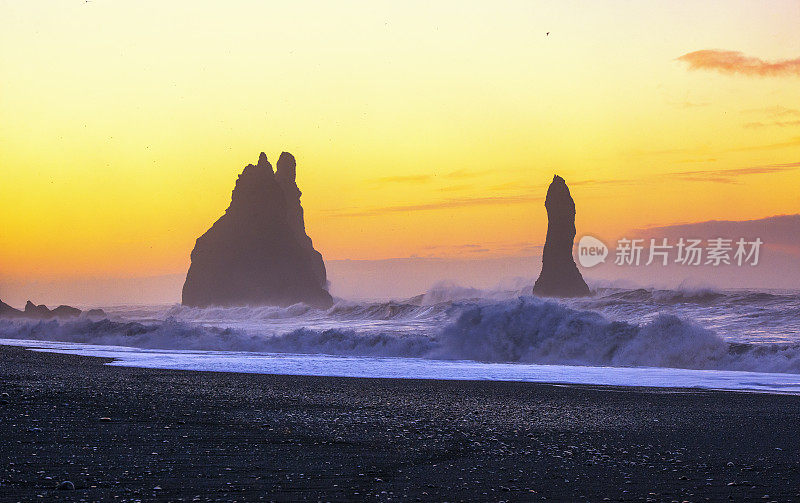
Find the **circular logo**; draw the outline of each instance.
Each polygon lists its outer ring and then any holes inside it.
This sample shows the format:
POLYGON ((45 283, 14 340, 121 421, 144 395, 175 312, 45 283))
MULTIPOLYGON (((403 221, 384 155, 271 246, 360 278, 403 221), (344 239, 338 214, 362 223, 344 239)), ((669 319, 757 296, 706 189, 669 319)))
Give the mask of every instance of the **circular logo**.
POLYGON ((608 254, 608 247, 601 241, 593 236, 585 235, 579 240, 577 252, 580 265, 586 268, 592 267, 604 262, 608 254))

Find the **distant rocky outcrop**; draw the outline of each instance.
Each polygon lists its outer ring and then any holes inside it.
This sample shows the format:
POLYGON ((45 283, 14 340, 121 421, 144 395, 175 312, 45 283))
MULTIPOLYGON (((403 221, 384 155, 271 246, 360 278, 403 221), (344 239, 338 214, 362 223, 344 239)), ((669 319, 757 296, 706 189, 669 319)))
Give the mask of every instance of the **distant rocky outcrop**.
POLYGON ((225 213, 197 240, 191 255, 191 263, 183 288, 182 303, 189 306, 288 305, 301 302, 326 309, 333 303, 327 288, 326 270, 321 254, 314 249, 310 237, 306 234, 300 197, 301 193, 295 182, 296 162, 291 154, 283 152, 278 160, 276 174, 262 151, 256 165, 248 164, 239 176, 232 194, 231 202, 225 213))
MULTIPOLYGON (((84 313, 79 309, 65 305, 61 305, 52 310, 43 305, 37 305, 28 300, 23 310, 16 309, 0 301, 0 318, 30 318, 37 319, 60 318, 72 318, 80 316, 84 313)), ((106 315, 104 311, 100 309, 93 309, 85 313, 88 317, 105 317, 106 315)))
POLYGON ((555 175, 548 189, 545 202, 545 206, 548 217, 548 226, 542 261, 542 269, 533 289, 534 295, 550 297, 576 297, 589 295, 590 291, 575 263, 572 252, 576 232, 575 221, 575 205, 564 179, 555 175))
POLYGON ((0 318, 16 317, 22 315, 22 311, 16 309, 1 301, 0 302, 0 318))
MULTIPOLYGON (((56 308, 50 311, 50 315, 57 317, 76 317, 82 315, 82 310, 69 306, 65 305, 61 305, 56 308)), ((103 316, 106 314, 99 310, 92 310, 92 316, 103 316)), ((39 307, 45 307, 44 305, 39 307)))
POLYGON ((40 318, 49 317, 51 312, 45 305, 36 305, 29 300, 28 300, 24 308, 24 313, 27 317, 31 317, 40 318))

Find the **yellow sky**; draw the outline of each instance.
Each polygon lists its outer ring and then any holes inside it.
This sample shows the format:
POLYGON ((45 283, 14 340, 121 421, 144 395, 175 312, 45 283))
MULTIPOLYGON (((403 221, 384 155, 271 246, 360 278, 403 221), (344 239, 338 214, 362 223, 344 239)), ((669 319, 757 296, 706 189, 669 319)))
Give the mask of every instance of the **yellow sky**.
POLYGON ((736 51, 769 62, 800 58, 799 2, 528 2, 176 2, 60 1, 0 1, 0 277, 33 279, 78 276, 144 276, 185 271, 194 241, 226 209, 237 173, 263 150, 273 163, 283 149, 296 155, 308 231, 326 259, 372 259, 418 255, 473 256, 476 245, 494 255, 527 253, 543 240, 547 221, 541 199, 554 172, 566 178, 578 205, 578 231, 611 238, 638 227, 715 219, 744 219, 799 212, 800 160, 800 73, 789 69, 770 75, 715 70, 715 62, 694 70, 679 57, 698 50, 736 51))

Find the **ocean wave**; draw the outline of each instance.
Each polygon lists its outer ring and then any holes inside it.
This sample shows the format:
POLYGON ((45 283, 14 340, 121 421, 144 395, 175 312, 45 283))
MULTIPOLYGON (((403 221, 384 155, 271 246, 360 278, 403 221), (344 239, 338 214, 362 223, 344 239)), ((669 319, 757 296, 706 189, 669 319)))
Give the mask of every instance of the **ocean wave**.
POLYGON ((632 366, 800 373, 800 344, 733 344, 725 341, 718 334, 695 323, 670 314, 658 314, 649 322, 640 325, 619 321, 612 321, 593 311, 576 310, 559 303, 529 297, 511 301, 465 307, 456 320, 442 330, 434 356, 442 358, 464 358, 478 361, 607 366, 632 366))
POLYGON ((107 320, 93 321, 86 319, 67 321, 48 320, 42 321, 0 320, 0 338, 7 339, 81 343, 86 344, 133 347, 144 349, 193 350, 324 354, 370 356, 392 356, 421 357, 429 353, 433 343, 429 337, 412 333, 387 334, 378 332, 360 333, 354 330, 342 329, 317 330, 300 328, 281 333, 275 333, 189 323, 170 318, 162 322, 119 322, 107 320))
MULTIPOLYGON (((460 286, 449 282, 438 283, 423 294, 410 299, 380 302, 356 302, 339 299, 329 310, 320 310, 304 304, 297 304, 287 307, 261 306, 196 308, 177 305, 144 308, 140 306, 107 310, 113 319, 140 321, 155 321, 173 318, 181 321, 212 324, 270 322, 276 320, 295 320, 309 324, 321 319, 358 320, 441 320, 453 305, 466 303, 499 302, 530 296, 533 287, 528 280, 521 279, 490 289, 480 289, 460 286)), ((698 309, 728 309, 729 314, 755 313, 759 316, 774 316, 782 321, 786 313, 800 313, 800 295, 792 292, 781 293, 752 291, 719 291, 701 288, 685 288, 676 290, 597 288, 590 297, 560 300, 563 304, 581 310, 596 310, 608 317, 639 323, 659 312, 669 312, 691 319, 698 309)))
POLYGON ((716 290, 708 288, 682 288, 671 290, 666 290, 650 288, 625 289, 607 288, 600 288, 594 291, 594 296, 580 299, 582 304, 589 306, 604 306, 626 304, 634 304, 638 305, 647 304, 670 306, 681 304, 697 305, 701 306, 735 304, 753 306, 772 303, 800 303, 800 295, 796 292, 773 292, 738 290, 716 290))
POLYGON ((424 306, 402 303, 338 304, 326 312, 300 306, 284 308, 209 308, 202 310, 173 307, 165 320, 133 321, 76 319, 72 320, 0 320, 0 338, 37 340, 125 346, 147 349, 171 349, 328 354, 358 356, 401 357, 499 362, 629 367, 658 367, 800 373, 800 345, 793 343, 746 343, 726 341, 716 332, 684 317, 659 312, 640 323, 610 318, 596 311, 577 308, 571 304, 522 295, 512 300, 447 302, 424 306), (215 321, 217 317, 232 317, 234 313, 249 323, 224 323, 215 321), (259 315, 263 322, 252 322, 259 315))
POLYGON ((442 314, 448 309, 449 303, 419 305, 418 303, 394 301, 369 303, 362 303, 339 300, 326 311, 301 303, 286 307, 270 306, 252 306, 230 307, 213 306, 205 307, 191 307, 176 305, 152 309, 137 313, 137 321, 156 321, 170 318, 180 321, 211 324, 220 323, 240 323, 269 322, 277 320, 306 320, 310 322, 321 318, 351 320, 386 320, 423 318, 442 314))
POLYGON ((274 336, 264 340, 269 352, 358 356, 387 357, 428 357, 437 343, 433 338, 418 334, 410 333, 389 334, 380 332, 359 333, 353 330, 328 329, 322 330, 304 329, 296 329, 288 333, 274 336))
POLYGON ((221 320, 234 321, 249 321, 285 319, 320 314, 325 312, 301 302, 287 307, 271 306, 256 306, 222 307, 218 306, 204 307, 190 307, 177 304, 169 307, 161 316, 183 321, 215 323, 221 320))
POLYGON ((0 338, 65 342, 132 347, 146 349, 172 349, 238 351, 264 351, 268 349, 261 343, 263 338, 232 328, 211 327, 178 321, 171 318, 164 321, 146 323, 136 322, 119 322, 106 319, 98 321, 83 319, 71 321, 48 320, 44 321, 0 320, 0 338))
POLYGON ((447 311, 449 305, 444 303, 429 305, 422 305, 406 302, 389 301, 380 303, 362 303, 338 302, 328 310, 327 316, 343 319, 362 320, 403 320, 416 319, 437 316, 447 311))
POLYGON ((534 285, 533 281, 527 278, 514 278, 497 285, 489 289, 481 289, 463 286, 449 281, 437 282, 422 295, 414 299, 421 305, 433 305, 466 301, 489 300, 499 301, 513 299, 520 296, 531 294, 534 285))

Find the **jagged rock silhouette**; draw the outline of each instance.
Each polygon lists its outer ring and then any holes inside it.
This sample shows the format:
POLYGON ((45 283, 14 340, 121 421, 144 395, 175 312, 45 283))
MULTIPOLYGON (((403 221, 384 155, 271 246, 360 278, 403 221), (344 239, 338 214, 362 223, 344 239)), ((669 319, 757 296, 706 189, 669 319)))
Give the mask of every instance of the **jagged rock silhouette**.
MULTIPOLYGON (((0 318, 33 318, 37 319, 56 318, 68 318, 80 316, 83 312, 79 309, 65 305, 61 305, 52 310, 43 305, 37 305, 28 300, 23 310, 16 309, 0 301, 0 318)), ((97 309, 86 312, 87 316, 106 316, 102 310, 97 309)))
POLYGON ((313 248, 313 244, 305 229, 303 209, 300 202, 301 192, 296 183, 296 162, 294 156, 287 152, 282 152, 276 164, 276 178, 283 191, 286 203, 287 220, 296 238, 303 247, 307 249, 310 256, 310 262, 319 283, 322 287, 327 287, 326 271, 322 255, 313 248))
POLYGON ((545 201, 545 205, 548 217, 548 226, 542 261, 542 269, 533 289, 534 295, 549 297, 576 297, 589 295, 590 291, 575 263, 572 252, 576 232, 575 221, 575 205, 564 179, 555 175, 548 189, 545 201))
POLYGON ((5 303, 0 300, 0 317, 17 317, 22 315, 22 311, 16 309, 5 303))
POLYGON ((248 164, 239 176, 232 194, 231 202, 224 215, 217 220, 208 231, 198 238, 191 254, 191 263, 183 288, 182 303, 189 306, 288 305, 301 302, 321 308, 332 306, 332 299, 327 290, 326 273, 322 255, 313 248, 312 242, 305 230, 299 190, 295 182, 296 164, 293 156, 285 152, 279 157, 276 174, 262 151, 256 165, 248 164))

